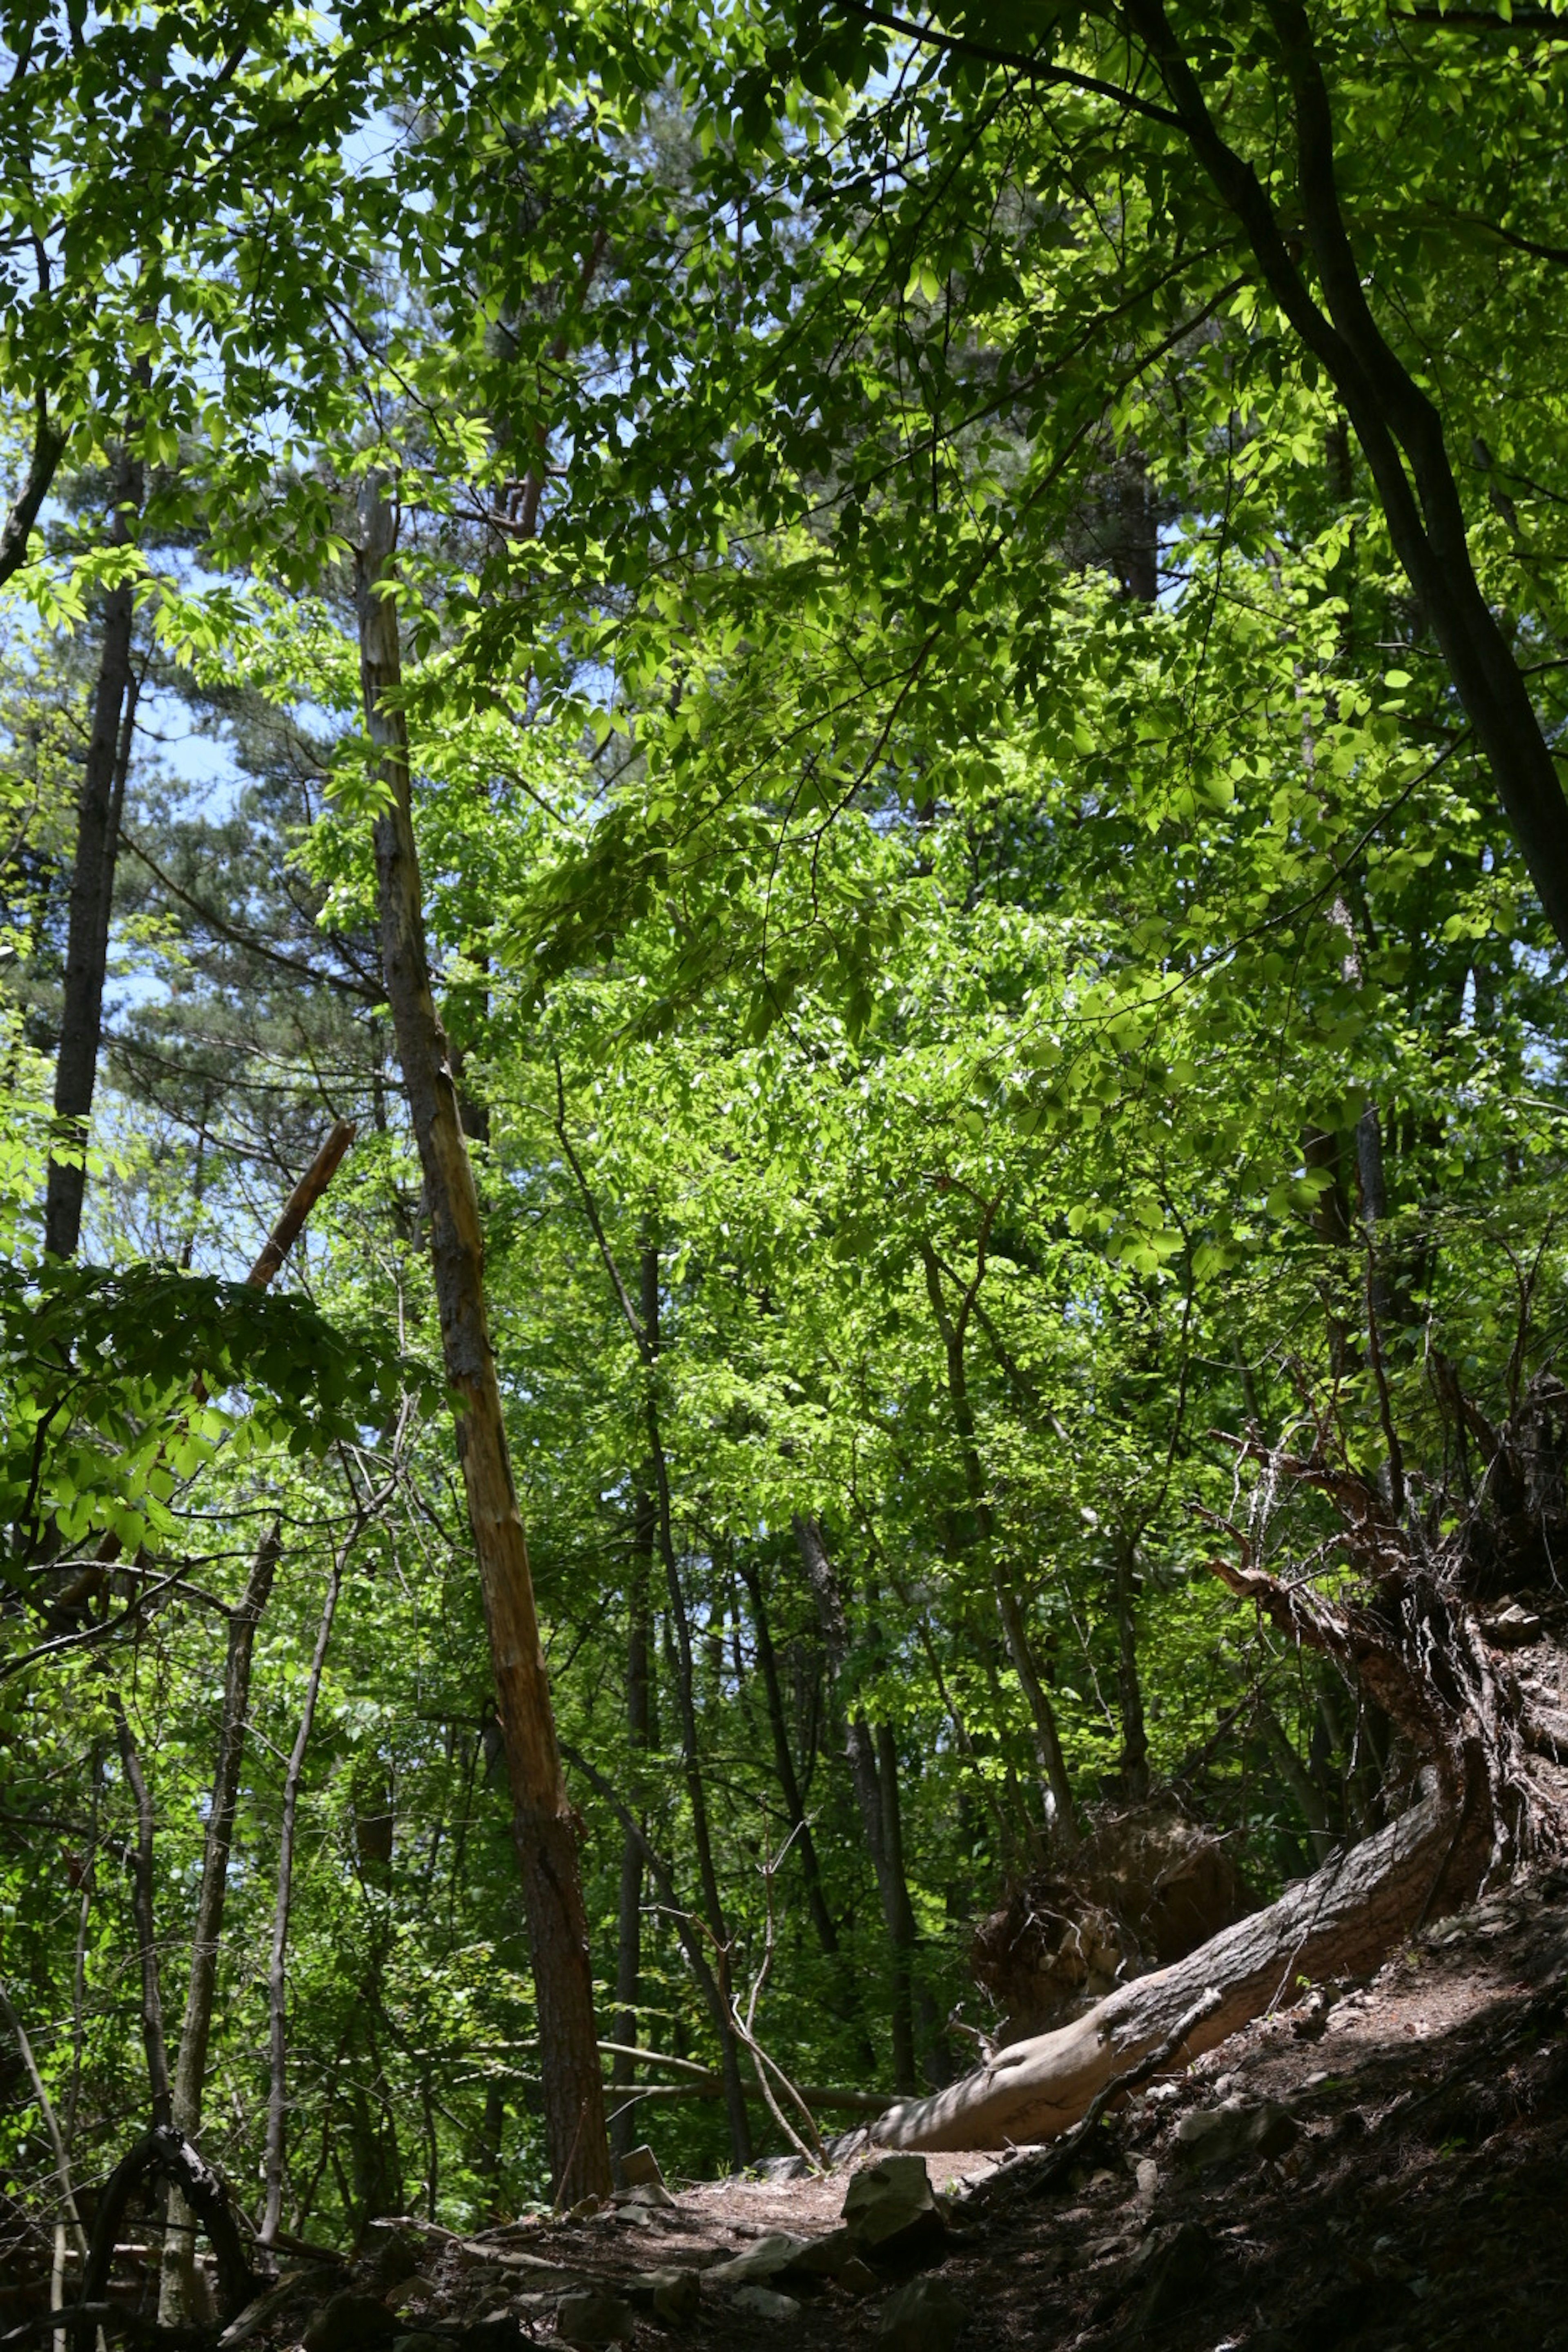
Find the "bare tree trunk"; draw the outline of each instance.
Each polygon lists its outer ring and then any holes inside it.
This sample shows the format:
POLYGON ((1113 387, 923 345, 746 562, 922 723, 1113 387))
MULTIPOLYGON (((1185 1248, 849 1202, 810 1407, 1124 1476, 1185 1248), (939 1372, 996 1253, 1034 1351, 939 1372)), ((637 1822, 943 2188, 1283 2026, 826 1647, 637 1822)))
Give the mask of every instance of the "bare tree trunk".
MULTIPOLYGON (((884 1728, 875 1738, 863 1714, 842 1710, 847 1756, 867 1847, 873 1865, 885 1927, 893 1959, 893 1998, 890 2019, 895 2086, 900 2090, 912 2089, 918 2078, 913 2015, 913 1958, 918 1934, 903 1869, 899 1818, 896 1753, 884 1728), (895 1779, 890 1792, 884 1784, 889 1767, 895 1779)), ((796 1515, 793 1523, 806 1577, 816 1602, 831 1681, 836 1692, 841 1681, 848 1649, 847 1618, 838 1580, 818 1523, 807 1516, 796 1515)))
MULTIPOLYGON (((611 2121, 612 2150, 618 2159, 638 2142, 637 2108, 626 2096, 634 2084, 637 2063, 629 2053, 637 2045, 641 1963, 641 1912, 644 1881, 643 1847, 637 1835, 624 1832, 619 1889, 615 2040, 625 2046, 613 2054, 610 2092, 619 2101, 611 2121)), ((628 1596, 626 1706, 628 1739, 635 1771, 643 1769, 652 1737, 651 1654, 649 1597, 654 1541, 655 1507, 651 1495, 639 1486, 634 1498, 634 1536, 628 1596)), ((642 1791, 632 1791, 640 1810, 642 1791)))
POLYGON ((1416 1927, 1452 1844, 1455 1816, 1436 1792, 1339 1862, 1289 1890, 1277 1904, 1226 1930, 1181 1962, 1120 1988, 1064 2029, 1011 2045, 970 2076, 929 2098, 894 2108, 871 2127, 876 2140, 888 2147, 935 2150, 991 2147, 1052 2137, 1075 2123, 1107 2083, 1165 2039, 1208 1989, 1220 1994, 1218 2003, 1184 2044, 1183 2058, 1194 2057, 1290 1996, 1298 1979, 1364 1973, 1378 1965, 1399 1937, 1416 1927))
POLYGON ((740 1571, 751 1601, 758 1664, 762 1672, 777 1777, 796 1849, 800 1856, 809 1911, 822 1952, 830 1958, 839 1955, 838 1936, 826 1900, 819 1863, 789 1741, 783 1697, 760 1576, 753 1562, 742 1563, 740 1571))
POLYGON ((557 1135, 576 1182, 587 1218, 617 1303, 642 1362, 645 1377, 644 1411, 656 1504, 655 1534, 665 1575, 681 1727, 683 1770, 706 1921, 714 1951, 713 1972, 722 1998, 716 2018, 732 2158, 739 2169, 752 2162, 750 2125, 733 2018, 729 1937, 714 1860, 700 1756, 690 1623, 674 1543, 670 1488, 656 1386, 661 1340, 657 1251, 644 1244, 640 1265, 640 1308, 634 1307, 601 1218, 595 1195, 571 1140, 566 1123, 563 1079, 557 1061, 557 1135))
MULTIPOLYGON (((198 2139, 231 1847, 246 1733, 254 1637, 272 1586, 279 1552, 280 1521, 274 1519, 261 1540, 242 1597, 230 1615, 224 1698, 192 1949, 189 1981, 173 2087, 173 2121, 192 2142, 198 2139)), ((191 2320, 195 2269, 194 2216, 176 2188, 171 2189, 158 2315, 162 2326, 183 2326, 191 2320)))
POLYGON ((447 1374, 458 1398, 457 1442, 482 1587, 512 1800, 542 2037, 546 2139, 556 2197, 565 2202, 610 2190, 611 2174, 594 2008, 592 1971, 574 1818, 563 1772, 523 1530, 515 1491, 487 1318, 480 1217, 444 1036, 432 997, 412 807, 396 610, 392 596, 395 514, 379 487, 368 482, 362 500, 357 582, 362 679, 366 719, 389 800, 374 826, 384 977, 429 1209, 433 1267, 447 1374))
POLYGON ((278 1877, 268 1970, 269 2080, 264 2159, 265 2207, 258 2241, 266 2247, 273 2242, 280 2225, 284 2179, 287 2099, 287 1955, 299 1790, 341 1586, 346 1548, 333 1559, 307 1681, 300 1724, 287 1766, 283 1786, 278 1877))
MULTIPOLYGON (((71 1159, 48 1162, 45 1213, 45 1247, 58 1256, 70 1257, 78 1247, 86 1178, 85 1155, 102 1028, 102 1008, 121 809, 130 756, 137 689, 132 647, 133 591, 127 582, 110 590, 104 600, 100 663, 79 799, 66 956, 60 1036, 54 1088, 54 1113, 71 1147, 71 1159)), ((128 544, 142 493, 142 465, 121 453, 110 467, 109 544, 118 548, 128 544)))
POLYGON ((1114 1537, 1115 1593, 1118 1633, 1118 1696, 1122 1732, 1120 1774, 1125 1794, 1135 1801, 1147 1796, 1149 1785, 1148 1742, 1137 1655, 1137 1627, 1135 1607, 1136 1541, 1131 1535, 1122 1530, 1114 1537))
POLYGON ((152 1800, 126 1712, 117 1692, 110 1692, 110 1706, 126 1782, 136 1807, 137 1838, 132 1859, 133 1910, 137 1932, 141 1980, 141 2026, 147 2066, 152 2121, 155 2127, 172 2124, 172 2091, 159 1983, 154 1904, 154 1816, 152 1800))

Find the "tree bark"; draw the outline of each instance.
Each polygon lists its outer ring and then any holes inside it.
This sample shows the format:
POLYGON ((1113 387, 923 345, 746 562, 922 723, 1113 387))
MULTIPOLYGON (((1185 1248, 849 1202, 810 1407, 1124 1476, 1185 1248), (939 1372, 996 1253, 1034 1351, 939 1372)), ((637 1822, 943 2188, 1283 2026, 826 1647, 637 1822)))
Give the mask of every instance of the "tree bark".
POLYGON ((1341 1860, 1294 1887, 1273 1906, 1227 1929, 1182 1961, 1120 1988, 1064 2029, 1012 2045, 973 2074, 933 2096, 892 2109, 872 2126, 874 2139, 886 2147, 935 2151, 988 2147, 1053 2137, 1079 2120, 1104 2084, 1163 2041, 1209 1988, 1220 1993, 1219 2004, 1188 2037, 1183 2055, 1194 2057, 1293 1994, 1298 1979, 1369 1973, 1419 1923, 1453 1843, 1454 1813, 1436 1791, 1341 1860))
MULTIPOLYGON (((889 1842, 889 1820, 898 1823, 897 1759, 889 1739, 875 1738, 863 1713, 851 1714, 837 1696, 844 1725, 845 1747, 866 1844, 871 1860, 893 1963, 893 1997, 890 2018, 895 2087, 911 2089, 918 2079, 913 2016, 913 1956, 919 1937, 902 1865, 901 1835, 889 1842), (889 1766, 896 1777, 890 1799, 883 1784, 889 1766), (879 1765, 878 1746, 883 1748, 883 1762, 879 1765)), ((797 1513, 793 1523, 806 1577, 815 1600, 833 1689, 838 1695, 848 1651, 847 1617, 837 1577, 818 1522, 797 1513)))
MULTIPOLYGON (((610 2095, 620 2100, 610 2122, 612 2151, 620 2159, 638 2142, 637 2105, 626 2098, 635 2081, 636 2062, 629 2053, 637 2046, 640 1994, 641 1912, 644 1881, 643 1848, 639 1838, 629 1832, 624 1832, 619 1889, 615 2040, 626 2046, 613 2053, 610 2095)), ((651 1495, 640 1485, 635 1494, 631 1577, 629 1580, 626 1685, 627 1735, 635 1771, 644 1769, 652 1732, 649 1590, 654 1544, 655 1507, 651 1495)), ((640 1807, 641 1789, 633 1791, 640 1807)), ((645 1314, 647 1285, 645 1267, 645 1314)))
POLYGON ((949 1315, 942 1286, 942 1268, 933 1246, 923 1238, 920 1245, 931 1303, 943 1345, 948 1391, 970 1505, 986 1559, 1009 1657, 1027 1703, 1044 1797, 1056 1832, 1069 1845, 1077 1841, 1077 1814, 1055 1713, 1036 1664, 1024 1617, 1008 1566, 998 1552, 994 1519, 980 1461, 972 1404, 967 1386, 966 1330, 986 1268, 985 1247, 994 1202, 984 1220, 977 1244, 974 1278, 962 1296, 957 1315, 949 1315))
POLYGON ((1477 579, 1441 417, 1380 331, 1368 302, 1363 268, 1352 249, 1339 201, 1331 105, 1309 18, 1300 0, 1268 0, 1268 9, 1293 101, 1297 139, 1297 184, 1301 220, 1324 297, 1321 305, 1302 275, 1289 239, 1255 170, 1223 137, 1161 0, 1128 0, 1124 19, 1154 61, 1190 145, 1246 236, 1274 300, 1333 384, 1368 462, 1395 551, 1444 656, 1547 917, 1560 941, 1568 946, 1568 805, 1523 674, 1477 579))
MULTIPOLYGON (((173 2086, 173 2121, 190 2141, 198 2139, 231 1847, 246 1733, 254 1637, 273 1583, 279 1551, 280 1522, 275 1518, 261 1540, 243 1595, 230 1616, 223 1706, 193 1941, 187 1995, 173 2086)), ((194 2216, 176 2188, 171 2190, 159 2303, 159 2324, 176 2326, 191 2320, 195 2266, 194 2216)))
POLYGON ((518 1507, 486 1311, 481 1222, 446 1043, 432 995, 411 804, 407 732, 401 707, 400 641, 392 588, 395 515, 378 484, 367 482, 361 507, 363 541, 356 565, 362 680, 366 720, 388 799, 374 827, 384 978, 426 1190, 445 1368, 457 1402, 457 1444, 479 1563, 513 1808, 542 2043, 546 2141, 556 2198, 567 2203, 610 2189, 611 2173, 594 2011, 592 1972, 574 1825, 559 1751, 522 1524, 518 1507))
POLYGON ((159 1983, 154 1902, 154 1814, 150 1792, 126 1712, 117 1692, 110 1692, 110 1705, 124 1775, 137 1811, 137 1838, 131 1863, 141 1982, 141 2027, 147 2068, 152 2121, 154 2127, 169 2127, 172 2122, 172 2089, 159 1983))
MULTIPOLYGON (((57 1256, 70 1257, 78 1247, 86 1181, 85 1156, 102 1029, 102 1011, 120 819, 130 755, 138 684, 133 663, 133 590, 128 582, 110 590, 103 604, 101 645, 89 733, 79 794, 59 1042, 53 1099, 55 1118, 72 1151, 69 1160, 49 1161, 45 1206, 45 1247, 57 1256)), ((109 544, 117 548, 128 545, 142 494, 142 465, 121 453, 111 468, 109 544)))
POLYGON ((837 1932, 826 1902, 818 1858, 790 1746, 783 1696, 760 1576, 754 1563, 743 1562, 740 1571, 751 1601, 757 1657, 763 1678, 776 1772, 795 1843, 800 1856, 809 1913, 824 1956, 835 1959, 840 1951, 837 1932))

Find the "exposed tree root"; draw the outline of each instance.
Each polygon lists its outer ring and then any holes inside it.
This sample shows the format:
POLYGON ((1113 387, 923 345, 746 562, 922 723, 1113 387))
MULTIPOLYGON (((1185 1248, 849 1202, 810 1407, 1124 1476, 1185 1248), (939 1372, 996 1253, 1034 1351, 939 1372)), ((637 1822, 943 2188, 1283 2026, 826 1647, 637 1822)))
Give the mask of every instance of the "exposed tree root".
POLYGON ((1402 1937, 1471 1899, 1479 1888, 1563 1843, 1562 1811, 1531 1775, 1530 1746, 1540 1744, 1510 1664, 1489 1645, 1467 1592, 1483 1525, 1476 1514, 1441 1544, 1426 1541, 1412 1510, 1397 1517, 1362 1477, 1321 1454, 1297 1460, 1250 1444, 1245 1450, 1264 1465, 1267 1493, 1306 1485, 1329 1493, 1342 1517, 1342 1547, 1364 1598, 1342 1601, 1302 1580, 1288 1582, 1258 1568, 1249 1534, 1231 1527, 1240 1559, 1211 1561, 1215 1572, 1290 1641, 1330 1656, 1386 1715, 1397 1732, 1386 1799, 1402 1809, 1383 1827, 1256 1915, 1226 1928, 1182 1960, 1117 1989, 1065 2028, 1007 2047, 959 2084, 889 2110, 871 2129, 879 2145, 913 2149, 962 2150, 1050 2138, 1077 2124, 1106 2084, 1170 2037, 1206 1994, 1214 2002, 1184 2039, 1184 2055, 1196 2056, 1268 2010, 1293 2001, 1302 1982, 1370 1974, 1402 1937))

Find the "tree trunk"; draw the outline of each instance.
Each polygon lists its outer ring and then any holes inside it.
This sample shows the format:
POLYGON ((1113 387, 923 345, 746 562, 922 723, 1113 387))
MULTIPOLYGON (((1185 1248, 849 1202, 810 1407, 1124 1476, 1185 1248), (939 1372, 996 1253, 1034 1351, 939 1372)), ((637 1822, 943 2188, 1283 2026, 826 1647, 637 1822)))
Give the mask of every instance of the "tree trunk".
POLYGON ((1553 757, 1512 649, 1477 579, 1441 416, 1380 330, 1368 301, 1366 263, 1352 248, 1338 194, 1331 102, 1307 10, 1299 0, 1268 0, 1267 6, 1295 112, 1297 184, 1289 228, 1248 160, 1226 143, 1162 0, 1128 0, 1123 23, 1148 49, 1194 152, 1247 238, 1272 299, 1331 380, 1367 459, 1396 554, 1437 641, 1548 919, 1560 941, 1568 946, 1568 809, 1553 757), (1303 276, 1299 257, 1303 236, 1323 291, 1321 304, 1303 276))
POLYGON ((160 1993, 154 1904, 154 1816, 152 1800, 126 1712, 117 1692, 110 1692, 110 1706, 126 1782, 136 1808, 137 1839, 131 1861, 141 1980, 141 2027, 147 2068, 152 2121, 154 2127, 169 2127, 172 2122, 172 2090, 160 1993))
POLYGON ((432 1260, 447 1374, 457 1401, 457 1442, 481 1581, 512 1801, 542 2038, 546 2140, 555 2195, 565 2203, 610 2189, 611 2175, 593 2000, 593 1979, 574 1820, 563 1770, 486 1315, 481 1223, 446 1045, 431 991, 414 828, 395 604, 391 597, 395 516, 377 484, 368 481, 361 504, 363 543, 356 564, 362 680, 367 725, 389 800, 374 826, 384 977, 430 1214, 432 1260))
POLYGON ((263 2217, 258 2238, 263 2246, 271 2245, 280 2226, 284 2179, 287 2096, 287 1956, 298 1796, 341 1586, 346 1547, 333 1559, 308 1676, 300 1719, 285 1773, 277 1883, 268 1971, 269 2084, 263 2170, 265 2188, 263 2217))
MULTIPOLYGON (((275 1518, 260 1542, 242 1598, 230 1616, 224 1699, 192 1949, 187 1996, 173 2087, 173 2121, 190 2141, 198 2139, 230 1854, 245 1739, 254 1635, 271 1590, 279 1551, 280 1522, 275 1518)), ((177 2189, 171 2189, 158 2316, 162 2325, 182 2326, 191 2320, 195 2265, 194 2217, 177 2189)))
MULTIPOLYGON (((893 1962, 893 1998, 890 2019, 895 2085, 900 2090, 911 2089, 918 2079, 912 2002, 913 1957, 918 1935, 902 1865, 901 1835, 889 1843, 889 1822, 898 1823, 897 1761, 890 1740, 874 1737, 862 1712, 850 1716, 839 1701, 844 1721, 845 1747, 868 1852, 871 1859, 893 1962), (890 1796, 884 1788, 884 1773, 889 1764, 896 1779, 890 1796), (883 1746, 884 1764, 879 1767, 877 1746, 883 1746)), ((848 1648, 847 1619, 837 1577, 817 1521, 796 1514, 793 1525, 806 1576, 816 1604, 834 1692, 841 1683, 848 1648)))
POLYGON ((655 1538, 664 1570, 681 1734, 683 1774, 691 1818, 691 1834, 721 2000, 713 2014, 719 2039, 732 2158, 738 2169, 752 2162, 750 2126, 733 2016, 729 1937, 714 1861, 700 1757, 690 1622, 674 1542, 670 1489, 657 1391, 657 1374, 661 1349, 658 1248, 645 1241, 640 1256, 639 1307, 634 1307, 603 1223, 595 1197, 571 1140, 566 1120, 563 1077, 556 1061, 556 1133, 574 1177, 595 1244, 645 1372, 644 1413, 655 1499, 655 1538))
POLYGON ((992 1212, 987 1212, 976 1249, 976 1272, 954 1316, 949 1314, 942 1287, 942 1268, 933 1246, 922 1238, 920 1245, 931 1302, 944 1350, 947 1386, 971 1511, 984 1554, 1010 1659, 1027 1703, 1044 1800, 1057 1834, 1068 1844, 1076 1843, 1078 1831, 1076 1809, 1055 1713, 1037 1668, 1010 1569, 998 1551, 994 1519, 978 1451, 973 1410, 967 1386, 966 1333, 985 1269, 985 1244, 992 1212))
POLYGON ((877 2142, 887 2147, 936 2151, 991 2147, 1052 2137, 1076 2123, 1105 2084, 1165 2039, 1208 1989, 1217 1990, 1221 2000, 1184 2044, 1183 2059, 1196 2055, 1294 1994, 1298 1979, 1369 1973, 1421 1920, 1454 1841, 1455 1818, 1451 1807, 1435 1792, 1342 1859, 1289 1890, 1278 1903, 1226 1930, 1181 1962, 1121 1987, 1064 2029, 1011 2045, 970 2076, 931 2097, 892 2109, 871 2127, 877 2142))
MULTIPOLYGON (((642 1843, 630 1832, 624 1832, 619 1889, 615 2040, 625 2046, 613 2054, 610 2090, 620 2101, 611 2119, 611 2149, 619 2159, 638 2142, 637 2108, 626 2095, 634 2084, 637 2062, 628 2053, 637 2045, 644 1871, 642 1843)), ((651 1495, 640 1485, 634 1496, 634 1534, 628 1598, 626 1706, 628 1741, 635 1772, 644 1769, 652 1732, 649 1591, 654 1544, 655 1507, 651 1495)), ((640 1809, 643 1795, 639 1787, 633 1791, 640 1809)))
POLYGON ((762 1672, 776 1772, 795 1843, 800 1857, 809 1911, 820 1948, 826 1958, 836 1958, 840 1951, 837 1929, 826 1902, 819 1863, 790 1746, 783 1696, 759 1571, 753 1562, 742 1563, 741 1574, 751 1601, 758 1664, 762 1672))
MULTIPOLYGON (((45 1213, 45 1248, 59 1257, 70 1257, 78 1247, 86 1178, 85 1157, 102 1029, 102 1009, 120 817, 130 756, 137 689, 132 651, 133 591, 129 582, 110 590, 104 600, 100 653, 89 733, 79 795, 59 1041, 53 1100, 55 1117, 72 1151, 69 1160, 49 1160, 45 1213)), ((110 546, 127 545, 142 493, 142 467, 121 454, 110 469, 110 546)))
POLYGON ((1114 1537, 1115 1595, 1118 1633, 1118 1696, 1122 1731, 1120 1775, 1124 1793, 1134 1801, 1145 1798, 1149 1788, 1148 1739, 1137 1657, 1137 1629, 1135 1607, 1136 1541, 1123 1530, 1114 1537))

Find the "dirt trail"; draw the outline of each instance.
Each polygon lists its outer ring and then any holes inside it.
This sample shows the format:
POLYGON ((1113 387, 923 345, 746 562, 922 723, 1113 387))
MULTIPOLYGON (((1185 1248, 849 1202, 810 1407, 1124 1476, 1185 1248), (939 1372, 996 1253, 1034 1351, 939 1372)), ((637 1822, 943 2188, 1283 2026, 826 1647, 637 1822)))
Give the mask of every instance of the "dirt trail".
MULTIPOLYGON (((1292 2011, 1258 2022, 1181 2074, 1158 2080, 1098 2126, 1063 2177, 1047 2152, 930 2158, 930 2179, 947 2209, 912 2252, 816 2279, 763 2271, 748 2286, 719 2268, 776 2233, 818 2242, 836 2231, 853 2168, 821 2179, 728 2181, 679 2187, 668 2205, 620 2204, 591 2216, 509 2226, 464 2242, 422 2231, 402 2255, 418 2270, 390 2288, 362 2270, 411 2352, 500 2352, 595 2324, 583 2293, 616 2296, 634 2346, 689 2344, 719 2352, 817 2352, 879 2344, 899 2282, 916 2271, 950 2287, 965 2324, 954 2337, 952 2302, 920 2343, 936 2352, 1024 2347, 1091 2352, 1151 2344, 1179 2352, 1432 2352, 1507 2346, 1526 2352, 1568 2352, 1568 1869, 1559 1868, 1425 1933, 1363 1987, 1320 1987, 1292 2011), (647 2310, 649 2274, 700 2273, 678 2318, 647 2310)), ((277 2352, 300 2341, 309 2310, 300 2306, 250 2339, 277 2352)), ((348 2352, 312 2332, 311 2352, 348 2352)))

